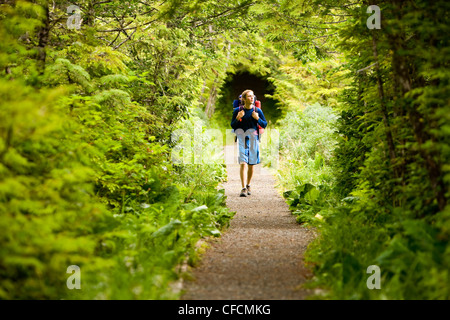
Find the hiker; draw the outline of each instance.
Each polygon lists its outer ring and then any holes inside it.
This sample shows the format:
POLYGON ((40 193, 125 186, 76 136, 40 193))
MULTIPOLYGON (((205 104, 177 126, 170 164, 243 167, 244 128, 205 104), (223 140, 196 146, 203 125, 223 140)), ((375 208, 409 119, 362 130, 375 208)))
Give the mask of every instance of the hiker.
MULTIPOLYGON (((240 107, 244 105, 244 103, 242 99, 242 93, 240 96, 239 94, 239 98, 234 100, 233 103, 233 109, 236 108, 240 107)), ((255 105, 257 101, 257 97, 255 96, 254 96, 254 101, 255 105)))
POLYGON ((259 141, 260 139, 258 125, 264 128, 268 125, 261 109, 257 108, 253 105, 255 96, 252 90, 245 90, 242 94, 243 107, 234 108, 232 117, 231 126, 236 134, 239 148, 239 153, 238 162, 240 165, 240 177, 242 188, 240 195, 242 197, 246 197, 247 195, 251 195, 250 185, 253 174, 253 166, 260 163, 259 150, 259 141), (248 167, 247 176, 247 182, 245 185, 244 175, 245 167, 246 163, 248 167))

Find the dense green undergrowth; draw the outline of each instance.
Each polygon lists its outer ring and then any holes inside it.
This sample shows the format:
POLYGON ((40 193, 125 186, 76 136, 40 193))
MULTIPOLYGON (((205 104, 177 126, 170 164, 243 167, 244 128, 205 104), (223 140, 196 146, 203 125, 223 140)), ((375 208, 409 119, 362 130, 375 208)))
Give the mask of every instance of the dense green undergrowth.
POLYGON ((280 137, 280 166, 278 170, 278 179, 285 198, 296 216, 299 223, 308 223, 321 218, 321 211, 326 210, 334 180, 333 173, 330 166, 330 161, 336 140, 333 136, 336 116, 330 107, 324 107, 318 104, 308 106, 301 112, 289 112, 286 117, 280 121, 281 132, 280 137))
POLYGON ((10 132, 7 141, 3 140, 0 193, 1 197, 2 263, 0 296, 4 299, 172 299, 179 293, 170 291, 169 284, 179 278, 176 266, 196 259, 195 244, 200 238, 220 235, 220 230, 227 225, 232 215, 224 205, 224 193, 216 188, 226 177, 222 164, 196 165, 173 165, 167 147, 149 138, 143 127, 133 121, 140 111, 137 106, 124 105, 120 116, 109 113, 90 101, 74 106, 69 116, 67 102, 74 99, 59 99, 61 89, 42 89, 37 91, 17 81, 2 81, 2 128, 10 132), (81 290, 69 290, 65 283, 69 276, 66 272, 69 265, 78 265, 81 271, 81 290))
POLYGON ((342 158, 335 157, 349 142, 346 137, 333 131, 345 128, 346 119, 342 116, 338 118, 331 108, 326 108, 317 104, 309 106, 303 111, 297 113, 291 112, 281 123, 287 130, 282 136, 280 164, 278 171, 278 180, 284 196, 298 222, 306 227, 313 227, 320 235, 309 245, 306 255, 307 264, 313 271, 315 276, 307 283, 306 287, 323 289, 320 294, 311 296, 310 299, 449 299, 449 273, 448 210, 422 219, 417 219, 413 213, 403 208, 394 207, 380 203, 381 198, 377 190, 367 188, 367 184, 345 195, 340 188, 343 182, 336 178, 342 158), (381 289, 368 289, 367 280, 373 274, 366 269, 373 264, 381 269, 380 277, 381 289))
MULTIPOLYGON (((366 29, 363 7, 343 7, 335 11, 349 16, 349 23, 333 29, 341 40, 336 42, 345 56, 344 65, 351 73, 347 74, 346 86, 339 90, 337 104, 331 108, 314 104, 314 98, 306 109, 289 114, 281 123, 288 131, 282 145, 279 175, 284 194, 299 222, 316 228, 319 236, 309 245, 305 259, 315 275, 306 286, 320 290, 310 299, 419 299, 448 300, 450 296, 450 208, 448 204, 449 190, 449 108, 447 91, 449 87, 448 58, 448 41, 442 37, 449 30, 443 23, 442 8, 449 5, 444 2, 430 4, 424 1, 379 2, 383 15, 383 30, 366 29), (378 266, 380 288, 371 288, 377 274, 370 270, 369 266, 378 266), (431 38, 435 46, 431 48, 426 44, 431 38), (327 117, 333 121, 324 121, 327 117)), ((304 96, 315 88, 306 85, 304 96)), ((324 5, 324 1, 316 1, 317 6, 324 5)), ((334 85, 340 83, 328 78, 334 85)))
MULTIPOLYGON (((151 37, 137 39, 127 50, 114 50, 94 37, 95 29, 86 26, 83 33, 66 29, 55 20, 54 29, 43 36, 49 6, 23 1, 2 5, 0 28, 2 43, 0 58, 3 73, 0 83, 0 258, 0 299, 177 299, 180 293, 170 286, 182 276, 180 266, 186 263, 193 265, 198 258, 195 246, 199 239, 219 236, 233 215, 226 207, 224 193, 218 186, 226 177, 223 164, 211 158, 201 164, 175 163, 172 159, 171 133, 188 122, 207 127, 206 119, 197 117, 195 110, 202 107, 199 101, 202 86, 209 78, 193 67, 202 63, 205 53, 195 45, 180 47, 180 42, 189 40, 188 34, 179 28, 167 28, 163 22, 149 30, 151 37), (75 289, 71 286, 77 283, 68 266, 79 266, 81 288, 75 289), (46 49, 38 46, 44 36, 49 45, 46 49), (140 51, 130 58, 129 53, 138 47, 140 51), (155 51, 161 60, 154 60, 155 51)), ((63 7, 53 7, 52 15, 61 13, 63 7)))

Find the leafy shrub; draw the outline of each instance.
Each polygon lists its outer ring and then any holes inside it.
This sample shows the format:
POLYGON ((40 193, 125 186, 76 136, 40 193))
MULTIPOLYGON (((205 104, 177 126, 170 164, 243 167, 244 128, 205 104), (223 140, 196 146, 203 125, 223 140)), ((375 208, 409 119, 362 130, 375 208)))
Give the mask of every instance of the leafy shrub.
POLYGON ((326 210, 328 206, 327 201, 330 201, 331 191, 333 184, 333 172, 330 165, 332 154, 336 141, 334 126, 337 118, 331 108, 322 106, 318 104, 314 104, 299 112, 288 112, 286 118, 280 120, 280 167, 278 171, 279 176, 278 180, 283 190, 283 195, 287 200, 299 223, 310 223, 319 222, 326 210))
MULTIPOLYGON (((37 32, 46 16, 43 6, 24 1, 11 5, 7 4, 0 18, 0 33, 2 37, 0 48, 0 65, 5 78, 0 80, 0 241, 0 299, 174 299, 180 294, 170 285, 180 277, 180 265, 197 260, 196 242, 203 237, 219 236, 222 229, 227 226, 232 215, 225 206, 223 190, 216 190, 225 177, 223 164, 207 160, 208 165, 177 166, 171 162, 168 138, 179 119, 187 118, 199 101, 201 77, 194 81, 183 72, 184 65, 177 65, 177 74, 155 70, 155 74, 142 73, 123 52, 99 44, 88 29, 87 34, 65 37, 61 29, 50 34, 49 40, 58 43, 46 47, 46 58, 43 62, 33 46, 39 41, 37 32), (69 290, 66 284, 68 278, 67 269, 70 265, 79 265, 81 274, 81 290, 69 290), (150 79, 178 87, 171 90, 152 85, 150 79), (63 45, 70 37, 70 45, 63 45)), ((172 48, 179 44, 178 37, 187 37, 186 33, 167 30, 170 43, 158 40, 166 45, 166 55, 173 54, 172 48)), ((173 56, 173 64, 185 61, 199 63, 190 58, 173 56)))

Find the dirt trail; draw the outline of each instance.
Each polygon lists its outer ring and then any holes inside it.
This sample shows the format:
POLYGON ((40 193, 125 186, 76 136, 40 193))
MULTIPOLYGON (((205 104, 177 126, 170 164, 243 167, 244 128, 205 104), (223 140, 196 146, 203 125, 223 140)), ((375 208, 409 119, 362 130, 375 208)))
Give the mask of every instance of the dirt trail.
POLYGON ((194 277, 194 281, 185 281, 183 285, 184 294, 181 299, 188 300, 252 300, 256 299, 265 300, 280 300, 303 299, 312 292, 301 287, 310 273, 304 266, 303 255, 307 246, 314 237, 314 232, 303 227, 296 223, 295 218, 290 212, 287 204, 274 188, 275 180, 271 173, 260 165, 256 165, 252 184, 252 195, 245 197, 239 197, 240 186, 239 173, 239 166, 235 164, 227 165, 228 180, 224 185, 227 202, 227 206, 236 213, 229 228, 225 231, 219 239, 210 242, 211 246, 203 256, 199 266, 191 270, 194 277))

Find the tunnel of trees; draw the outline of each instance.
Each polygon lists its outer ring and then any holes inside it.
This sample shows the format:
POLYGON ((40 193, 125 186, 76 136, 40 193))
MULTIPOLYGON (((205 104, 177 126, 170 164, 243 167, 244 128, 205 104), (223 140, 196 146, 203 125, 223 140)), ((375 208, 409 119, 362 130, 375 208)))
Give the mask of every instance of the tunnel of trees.
POLYGON ((198 239, 219 236, 234 215, 227 209, 221 184, 227 177, 223 160, 214 158, 214 148, 204 141, 204 164, 176 164, 171 157, 176 146, 172 133, 195 124, 203 128, 229 129, 232 101, 246 88, 254 90, 273 129, 280 130, 279 163, 276 171, 279 187, 300 225, 317 228, 318 238, 309 246, 305 259, 313 274, 309 286, 319 289, 317 299, 450 299, 450 208, 448 203, 450 175, 449 31, 449 0, 411 0, 377 1, 376 6, 364 0, 243 0, 217 1, 141 0, 113 1, 11 0, 0 3, 0 299, 177 299, 181 296, 171 285, 183 276, 182 265, 197 265, 199 257, 198 239), (368 290, 367 267, 374 265, 380 267, 381 289, 368 290), (67 281, 74 265, 81 269, 82 290, 68 288, 77 285, 76 274, 67 281))

